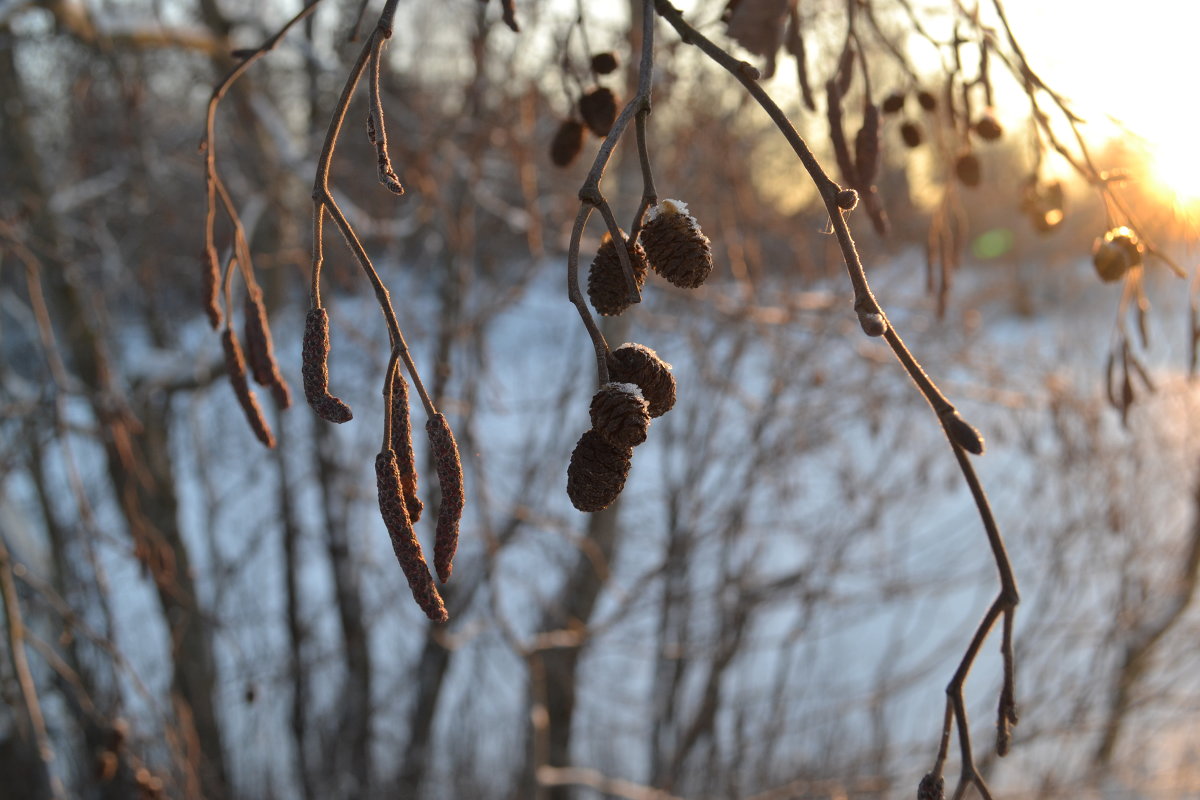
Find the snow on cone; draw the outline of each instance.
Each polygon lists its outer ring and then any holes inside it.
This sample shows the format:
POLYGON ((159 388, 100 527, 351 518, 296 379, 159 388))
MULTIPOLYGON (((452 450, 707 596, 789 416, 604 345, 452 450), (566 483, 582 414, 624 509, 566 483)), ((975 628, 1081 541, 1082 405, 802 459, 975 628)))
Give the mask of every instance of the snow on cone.
POLYGON ((328 394, 328 358, 330 347, 328 315, 325 308, 310 308, 307 316, 303 342, 302 365, 303 383, 307 402, 317 415, 330 422, 343 423, 352 419, 351 408, 338 398, 328 394))
POLYGON ((645 441, 650 420, 648 405, 635 383, 610 383, 601 387, 592 398, 590 409, 592 428, 613 445, 619 447, 634 447, 645 441))
POLYGON ((631 466, 632 448, 613 445, 594 429, 590 429, 581 436, 572 454, 567 473, 567 491, 573 505, 579 510, 585 512, 596 512, 608 507, 617 497, 623 488, 631 466))
POLYGON ((626 343, 612 352, 609 361, 610 378, 613 382, 634 384, 640 389, 642 396, 648 403, 648 413, 651 418, 660 417, 674 406, 676 399, 676 384, 669 364, 662 360, 655 351, 641 344, 626 343))
POLYGON ((695 218, 688 212, 686 204, 680 201, 667 199, 650 209, 640 237, 649 264, 660 275, 673 284, 682 288, 695 288, 703 284, 713 269, 713 261, 710 241, 701 230, 695 218))
POLYGON ((441 490, 441 500, 438 512, 434 553, 435 566, 440 580, 444 583, 450 579, 459 537, 459 527, 465 502, 463 475, 458 447, 452 431, 444 416, 439 413, 428 419, 426 428, 441 490))
MULTIPOLYGON (((619 315, 632 305, 634 299, 631 294, 616 246, 611 236, 607 232, 589 270, 587 285, 587 294, 595 310, 603 316, 619 315)), ((648 270, 645 251, 639 243, 626 240, 626 246, 637 290, 642 290, 648 270)))
POLYGON ((445 622, 448 617, 443 601, 435 585, 406 509, 401 487, 400 474, 394 451, 388 449, 376 455, 376 470, 378 498, 381 515, 387 527, 394 551, 417 604, 432 621, 445 622))

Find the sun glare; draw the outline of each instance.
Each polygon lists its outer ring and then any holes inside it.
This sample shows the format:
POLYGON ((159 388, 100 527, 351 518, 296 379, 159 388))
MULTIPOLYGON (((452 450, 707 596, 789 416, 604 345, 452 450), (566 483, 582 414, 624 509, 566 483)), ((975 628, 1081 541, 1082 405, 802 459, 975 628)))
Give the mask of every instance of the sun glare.
POLYGON ((1181 130, 1179 137, 1160 139, 1152 144, 1151 168, 1154 179, 1177 205, 1189 211, 1200 210, 1200 158, 1197 157, 1194 139, 1189 132, 1181 130))

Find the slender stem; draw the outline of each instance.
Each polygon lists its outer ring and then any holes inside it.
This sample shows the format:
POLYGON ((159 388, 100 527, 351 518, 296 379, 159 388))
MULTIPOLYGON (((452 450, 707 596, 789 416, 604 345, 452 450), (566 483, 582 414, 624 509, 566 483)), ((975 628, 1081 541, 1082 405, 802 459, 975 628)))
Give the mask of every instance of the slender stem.
POLYGON ((578 273, 579 250, 582 234, 592 210, 591 206, 585 203, 581 205, 572 229, 570 245, 568 250, 567 271, 567 285, 568 297, 577 309, 594 347, 597 361, 598 379, 600 385, 607 383, 609 375, 606 360, 609 349, 605 340, 590 312, 579 288, 578 273))

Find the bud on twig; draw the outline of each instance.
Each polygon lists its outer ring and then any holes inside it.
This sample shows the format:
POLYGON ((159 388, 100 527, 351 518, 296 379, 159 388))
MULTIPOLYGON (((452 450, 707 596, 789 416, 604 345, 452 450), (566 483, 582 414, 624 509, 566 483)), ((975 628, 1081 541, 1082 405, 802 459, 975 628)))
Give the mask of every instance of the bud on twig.
POLYGON ((985 449, 984 440, 979 431, 962 417, 957 410, 951 409, 948 413, 944 414, 942 420, 948 437, 954 444, 975 455, 982 455, 985 449))

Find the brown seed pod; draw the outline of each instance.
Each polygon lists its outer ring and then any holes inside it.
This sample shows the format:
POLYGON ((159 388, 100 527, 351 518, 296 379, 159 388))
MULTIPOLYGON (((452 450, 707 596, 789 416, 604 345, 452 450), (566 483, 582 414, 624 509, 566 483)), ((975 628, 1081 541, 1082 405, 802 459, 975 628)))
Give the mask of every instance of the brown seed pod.
POLYGON ((611 505, 623 488, 631 466, 632 448, 615 446, 596 431, 589 428, 580 438, 572 454, 568 469, 567 492, 574 506, 580 511, 591 512, 599 511, 611 505))
POLYGON ((981 139, 987 141, 994 141, 1000 139, 1003 134, 1003 128, 992 109, 988 108, 981 115, 973 124, 972 128, 977 136, 981 139))
POLYGON ((878 105, 867 103, 864 107, 863 122, 856 136, 855 145, 856 174, 860 183, 858 188, 865 189, 874 184, 880 166, 880 117, 878 105))
POLYGON ((329 422, 344 423, 352 418, 351 409, 342 401, 328 393, 328 358, 330 347, 328 316, 325 308, 310 308, 306 320, 302 354, 302 374, 306 400, 316 414, 329 422))
POLYGON ((612 444, 618 447, 634 447, 645 441, 650 420, 647 403, 636 384, 610 382, 601 387, 593 396, 590 407, 591 427, 612 444))
POLYGON ((584 127, 578 120, 569 119, 562 122, 556 132, 551 144, 550 155, 552 163, 559 167, 566 167, 573 163, 581 151, 584 138, 584 127))
POLYGON ((945 800, 944 785, 944 779, 940 774, 928 773, 922 779, 919 785, 918 791, 917 800, 945 800))
POLYGON ((426 428, 441 490, 441 501, 439 507, 435 539, 434 562, 440 580, 444 583, 450 579, 459 537, 459 527, 465 502, 464 482, 460 456, 456 440, 444 416, 439 413, 428 419, 426 428))
POLYGON ((270 449, 276 444, 273 435, 247 379, 245 359, 239 342, 232 330, 227 327, 222 334, 222 343, 224 348, 226 369, 236 396, 251 427, 259 441, 270 449))
MULTIPOLYGON (((632 297, 617 249, 610 235, 606 233, 589 270, 587 285, 587 294, 593 306, 599 314, 606 316, 619 315, 633 304, 636 295, 632 297)), ((637 291, 642 290, 648 270, 646 254, 640 242, 625 240, 637 291)))
POLYGON ((290 406, 291 400, 289 388, 279 369, 274 353, 273 344, 261 290, 257 287, 249 287, 244 299, 244 334, 246 341, 246 354, 255 382, 262 386, 269 387, 278 405, 285 410, 290 406))
POLYGON ((884 114, 892 114, 897 113, 903 109, 906 98, 905 92, 897 91, 888 95, 883 101, 881 105, 881 109, 884 114))
POLYGON ((436 622, 445 622, 448 617, 444 604, 431 575, 406 509, 401 487, 400 476, 394 451, 389 449, 377 454, 375 461, 378 499, 381 515, 387 527, 395 555, 404 573, 415 601, 428 618, 436 622))
POLYGON ((414 524, 418 522, 424 507, 418 496, 418 475, 415 463, 407 383, 398 369, 392 382, 392 394, 390 399, 392 424, 391 431, 391 448, 396 454, 405 502, 410 519, 414 524))
POLYGON ((845 211, 851 211, 857 206, 859 199, 859 193, 853 189, 845 189, 838 192, 835 201, 838 207, 845 211))
POLYGON ((969 188, 975 188, 980 185, 982 178, 982 170, 980 160, 974 153, 967 152, 960 155, 955 161, 954 170, 956 176, 963 185, 969 188))
POLYGON ((917 100, 922 109, 928 112, 936 111, 938 104, 936 98, 932 93, 926 90, 920 90, 917 94, 917 100))
POLYGON ((900 129, 901 138, 906 146, 910 148, 915 148, 919 146, 923 143, 923 133, 919 123, 907 120, 901 124, 900 129))
POLYGON ((223 320, 223 316, 219 306, 220 268, 219 260, 215 251, 211 248, 207 248, 204 255, 205 267, 203 281, 203 300, 206 313, 213 331, 217 329, 223 320))
POLYGON ((605 87, 598 87, 584 94, 579 103, 579 110, 584 122, 593 133, 601 138, 607 136, 616 119, 618 103, 617 98, 611 90, 605 87))
POLYGON ((593 55, 591 59, 591 69, 597 74, 604 75, 612 73, 618 68, 619 64, 617 57, 613 52, 602 52, 593 55))
POLYGON ((660 275, 673 284, 681 288, 696 288, 703 284, 713 269, 711 243, 703 233, 694 217, 688 212, 686 204, 680 201, 667 199, 650 209, 646 216, 647 220, 640 237, 649 265, 660 275))
POLYGON ((676 401, 676 383, 671 370, 671 365, 662 360, 655 351, 641 344, 626 343, 612 352, 608 361, 610 380, 617 383, 630 383, 637 386, 648 405, 648 413, 651 418, 660 417, 672 408, 676 401))
POLYGON ((1123 226, 1109 230, 1103 238, 1096 241, 1093 254, 1093 262, 1098 275, 1104 282, 1114 282, 1122 278, 1128 270, 1142 263, 1142 247, 1135 233, 1127 227, 1123 226))

